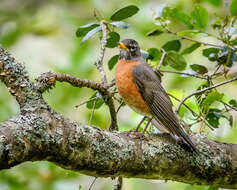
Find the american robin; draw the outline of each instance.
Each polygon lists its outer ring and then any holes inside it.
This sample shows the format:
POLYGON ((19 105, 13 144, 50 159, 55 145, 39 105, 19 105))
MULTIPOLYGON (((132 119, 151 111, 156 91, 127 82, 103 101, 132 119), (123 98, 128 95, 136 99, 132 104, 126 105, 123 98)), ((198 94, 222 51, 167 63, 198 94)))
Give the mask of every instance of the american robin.
POLYGON ((175 114, 172 109, 172 104, 170 99, 168 95, 162 86, 159 78, 150 66, 146 63, 144 59, 141 55, 140 48, 138 44, 135 40, 131 39, 126 39, 118 43, 120 44, 120 51, 119 60, 116 69, 116 85, 119 93, 127 105, 131 107, 136 112, 147 117, 155 119, 159 125, 161 125, 166 129, 173 135, 178 137, 192 149, 190 150, 197 152, 195 146, 192 142, 189 137, 184 131, 181 126, 179 120, 175 114))

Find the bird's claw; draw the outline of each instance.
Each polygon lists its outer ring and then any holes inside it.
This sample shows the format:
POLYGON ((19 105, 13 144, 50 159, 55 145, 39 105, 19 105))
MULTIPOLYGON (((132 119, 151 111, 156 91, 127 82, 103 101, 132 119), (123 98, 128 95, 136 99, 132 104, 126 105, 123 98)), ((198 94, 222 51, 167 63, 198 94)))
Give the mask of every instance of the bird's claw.
POLYGON ((131 131, 130 133, 129 131, 129 136, 130 136, 135 139, 139 139, 144 138, 142 139, 147 139, 144 134, 145 134, 144 131, 138 132, 140 131, 131 131))

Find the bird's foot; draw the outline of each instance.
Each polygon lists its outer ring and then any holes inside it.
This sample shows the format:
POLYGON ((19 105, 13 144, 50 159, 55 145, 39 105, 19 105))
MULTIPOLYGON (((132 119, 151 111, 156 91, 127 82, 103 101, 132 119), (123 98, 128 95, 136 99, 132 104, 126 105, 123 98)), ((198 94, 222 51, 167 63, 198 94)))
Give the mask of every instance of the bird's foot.
POLYGON ((144 131, 138 132, 140 131, 131 131, 130 133, 129 131, 129 136, 130 136, 135 139, 147 139, 144 134, 146 133, 144 131))

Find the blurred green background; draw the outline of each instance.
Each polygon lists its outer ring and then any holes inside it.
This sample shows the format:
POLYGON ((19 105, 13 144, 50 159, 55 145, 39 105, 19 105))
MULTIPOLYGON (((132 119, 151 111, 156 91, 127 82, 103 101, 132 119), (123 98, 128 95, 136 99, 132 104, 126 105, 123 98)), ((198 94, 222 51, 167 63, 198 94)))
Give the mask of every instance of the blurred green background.
MULTIPOLYGON (((195 3, 200 3, 209 11, 210 21, 218 15, 229 15, 228 9, 223 5, 229 1, 213 0, 123 0, 118 1, 114 0, 0 0, 0 43, 4 48, 8 49, 17 60, 24 62, 32 80, 43 72, 51 71, 71 74, 83 78, 93 79, 99 81, 100 77, 98 72, 95 68, 94 63, 97 59, 100 46, 98 34, 80 46, 81 39, 76 37, 75 32, 79 26, 94 21, 93 14, 94 7, 102 12, 108 20, 115 10, 131 4, 137 5, 141 10, 136 15, 126 20, 131 26, 128 30, 118 30, 121 39, 128 38, 134 38, 139 42, 142 49, 146 50, 152 47, 161 47, 167 40, 176 39, 174 36, 166 35, 162 35, 158 37, 146 37, 146 33, 153 29, 155 26, 151 11, 165 3, 173 7, 177 7, 185 12, 191 10, 195 3)), ((94 178, 60 168, 53 164, 45 161, 42 162, 26 163, 20 165, 9 170, 0 171, 0 190, 63 190, 88 189, 94 178)), ((85 88, 81 89, 72 87, 67 84, 63 84, 57 83, 56 87, 48 93, 44 94, 44 97, 51 106, 57 111, 62 113, 72 120, 88 124, 91 112, 84 106, 77 108, 74 106, 92 97, 93 91, 85 88)), ((167 181, 132 179, 125 179, 123 188, 124 190, 163 189, 215 189, 210 187, 186 185, 182 183, 167 181)), ((188 78, 172 74, 166 74, 163 78, 163 84, 168 91, 180 98, 195 90, 203 82, 198 79, 188 78)), ((8 119, 19 113, 19 108, 16 102, 9 94, 3 83, 0 83, 0 122, 8 119)), ((237 143, 237 130, 236 125, 231 129, 224 119, 221 122, 221 127, 212 131, 205 130, 209 137, 217 140, 228 142, 237 143)), ((132 111, 127 107, 123 107, 118 116, 120 130, 128 130, 133 129, 142 117, 132 111)), ((109 126, 110 120, 108 109, 105 105, 96 111, 91 123, 105 129, 109 126)), ((201 49, 184 57, 188 63, 197 64, 205 63, 208 68, 212 69, 212 66, 205 57, 202 57, 201 49)), ((102 190, 113 189, 114 182, 110 179, 98 178, 92 189, 102 190)), ((106 50, 105 59, 105 68, 110 81, 114 78, 114 70, 109 71, 106 64, 113 55, 118 54, 118 49, 115 48, 106 50)), ((236 87, 236 83, 232 83, 219 89, 230 98, 237 99, 236 87)), ((235 120, 237 115, 235 112, 231 112, 235 120)), ((182 44, 185 47, 189 45, 189 41, 182 44)), ((178 25, 174 27, 179 29, 184 26, 178 25)), ((213 39, 209 39, 210 42, 216 43, 213 39)), ((167 71, 171 68, 165 68, 167 71)), ((173 103, 177 106, 177 102, 173 103)))

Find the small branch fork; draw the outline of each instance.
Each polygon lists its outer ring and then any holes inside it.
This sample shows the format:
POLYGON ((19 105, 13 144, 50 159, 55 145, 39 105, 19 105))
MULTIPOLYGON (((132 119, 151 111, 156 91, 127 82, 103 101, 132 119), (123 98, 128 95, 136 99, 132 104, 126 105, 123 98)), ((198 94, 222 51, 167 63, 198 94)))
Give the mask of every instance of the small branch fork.
POLYGON ((86 79, 82 79, 66 74, 48 72, 43 74, 35 80, 37 80, 36 88, 42 93, 47 90, 51 89, 55 85, 56 81, 62 82, 66 82, 76 87, 85 87, 100 91, 102 93, 101 94, 105 96, 106 102, 109 107, 111 119, 111 123, 110 130, 113 130, 118 128, 117 121, 116 112, 114 104, 112 97, 112 92, 111 94, 109 90, 109 85, 107 86, 101 83, 86 79))
MULTIPOLYGON (((85 87, 100 91, 102 95, 103 95, 107 105, 109 106, 110 113, 111 119, 111 124, 109 130, 113 131, 114 130, 118 130, 117 117, 117 116, 113 99, 113 95, 109 90, 110 87, 113 86, 113 83, 109 84, 107 80, 106 74, 103 67, 103 60, 105 52, 105 48, 107 41, 107 25, 106 21, 102 20, 100 23, 102 30, 101 48, 100 51, 98 60, 95 64, 101 76, 101 83, 86 79, 82 79, 66 74, 53 73, 51 72, 43 73, 37 80, 37 87, 42 93, 46 90, 48 90, 54 86, 56 81, 62 82, 66 82, 76 87, 85 87)), ((93 113, 92 112, 92 117, 90 119, 90 123, 93 117, 93 113)), ((91 111, 94 112, 94 108, 93 111, 91 111)))
POLYGON ((195 95, 200 94, 204 92, 215 88, 226 84, 237 80, 237 77, 230 79, 212 86, 199 90, 187 96, 183 99, 182 99, 177 108, 176 112, 179 113, 179 111, 181 107, 184 103, 186 100, 195 95))
MULTIPOLYGON (((96 62, 97 69, 99 70, 101 76, 102 82, 102 84, 107 85, 108 85, 107 79, 103 66, 103 60, 105 52, 107 40, 107 24, 105 20, 100 21, 100 25, 102 29, 101 50, 100 51, 99 58, 98 62, 96 62)), ((114 130, 118 131, 117 118, 117 113, 115 109, 113 99, 110 91, 109 90, 106 92, 110 94, 108 101, 108 104, 110 109, 111 119, 112 121, 109 130, 113 131, 114 130)), ((120 190, 122 187, 122 181, 123 181, 122 177, 119 177, 117 182, 117 186, 115 188, 116 190, 120 190)), ((93 108, 92 116, 93 118, 93 114, 94 110, 93 108)), ((91 123, 91 120, 90 121, 91 123)))

